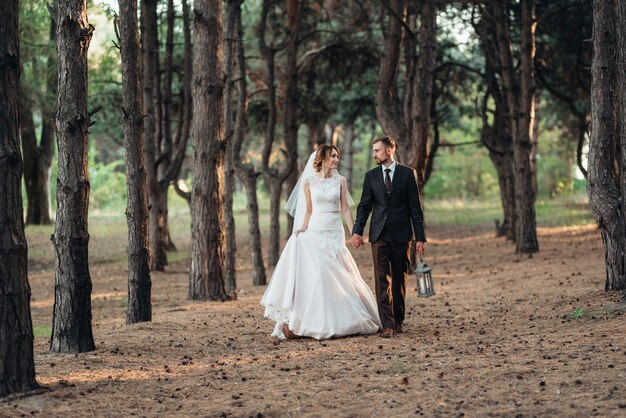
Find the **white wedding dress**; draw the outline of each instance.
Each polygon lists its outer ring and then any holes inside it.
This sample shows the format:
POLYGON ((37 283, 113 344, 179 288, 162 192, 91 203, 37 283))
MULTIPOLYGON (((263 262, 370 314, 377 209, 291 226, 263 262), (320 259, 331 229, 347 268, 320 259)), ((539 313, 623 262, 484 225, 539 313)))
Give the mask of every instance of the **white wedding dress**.
POLYGON ((312 214, 306 231, 290 237, 277 264, 269 284, 260 303, 265 306, 265 317, 277 321, 272 335, 284 340, 281 324, 286 324, 296 335, 322 339, 358 334, 371 334, 377 332, 381 326, 374 295, 362 278, 355 262, 345 243, 345 237, 340 208, 340 176, 336 174, 326 180, 314 175, 307 178, 312 202, 312 214))

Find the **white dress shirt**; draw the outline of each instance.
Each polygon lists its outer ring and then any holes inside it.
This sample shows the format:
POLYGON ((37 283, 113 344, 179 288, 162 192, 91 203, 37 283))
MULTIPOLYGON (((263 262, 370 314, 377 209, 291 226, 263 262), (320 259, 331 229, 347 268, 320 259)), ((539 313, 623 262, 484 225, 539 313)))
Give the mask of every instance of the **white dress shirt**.
POLYGON ((385 167, 385 166, 381 164, 382 170, 383 180, 383 184, 385 181, 386 172, 385 171, 387 168, 391 170, 392 171, 389 172, 390 180, 393 181, 393 178, 396 167, 396 161, 394 160, 392 164, 388 167, 385 167))

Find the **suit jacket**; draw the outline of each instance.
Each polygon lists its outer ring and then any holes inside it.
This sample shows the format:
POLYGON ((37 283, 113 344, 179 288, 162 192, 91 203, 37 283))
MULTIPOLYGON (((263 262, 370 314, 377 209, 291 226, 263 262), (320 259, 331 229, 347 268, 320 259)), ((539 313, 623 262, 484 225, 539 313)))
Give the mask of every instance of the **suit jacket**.
POLYGON ((413 239, 417 241, 426 242, 423 218, 423 212, 421 206, 416 173, 414 169, 397 163, 393 176, 390 193, 386 192, 382 168, 379 166, 367 172, 364 180, 361 199, 357 209, 357 214, 352 233, 362 235, 369 215, 372 214, 369 236, 370 242, 376 242, 386 224, 394 242, 407 242, 413 239))

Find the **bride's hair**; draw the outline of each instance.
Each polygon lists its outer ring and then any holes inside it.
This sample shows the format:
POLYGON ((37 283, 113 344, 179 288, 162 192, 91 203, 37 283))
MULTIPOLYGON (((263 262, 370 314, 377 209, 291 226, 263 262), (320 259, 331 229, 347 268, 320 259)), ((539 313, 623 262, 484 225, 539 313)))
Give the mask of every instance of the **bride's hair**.
POLYGON ((335 150, 340 158, 340 152, 338 148, 334 145, 321 144, 317 149, 317 153, 315 158, 313 162, 313 167, 317 173, 321 171, 323 162, 331 155, 333 150, 335 150))

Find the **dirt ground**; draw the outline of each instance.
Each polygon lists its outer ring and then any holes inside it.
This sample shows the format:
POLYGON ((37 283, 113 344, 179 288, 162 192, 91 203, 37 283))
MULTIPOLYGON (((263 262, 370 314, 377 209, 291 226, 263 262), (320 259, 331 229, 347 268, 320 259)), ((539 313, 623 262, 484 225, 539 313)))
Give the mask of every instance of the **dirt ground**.
MULTIPOLYGON (((259 299, 265 287, 252 287, 248 250, 240 247, 239 300, 225 303, 206 303, 186 301, 188 262, 174 261, 165 272, 153 274, 153 323, 125 326, 126 278, 124 262, 92 262, 93 296, 93 325, 97 351, 75 355, 52 355, 47 352, 48 336, 35 338, 37 381, 46 388, 45 392, 0 402, 0 417, 37 415, 49 417, 96 416, 420 416, 626 416, 626 321, 616 293, 605 293, 601 242, 595 226, 539 228, 541 252, 531 258, 514 255, 514 245, 495 237, 488 227, 443 227, 430 225, 427 263, 433 266, 437 295, 427 300, 416 297, 412 276, 409 288, 407 332, 387 341, 376 336, 358 336, 318 342, 310 339, 279 341, 269 337, 274 324, 263 318, 259 299), (579 317, 571 315, 578 308, 579 317)), ((30 273, 34 327, 50 326, 53 301, 53 270, 45 262, 30 273)), ((373 285, 370 246, 352 251, 367 283, 373 285)), ((97 259, 100 253, 92 241, 92 256, 97 259)), ((120 247, 114 240, 96 245, 120 247)))

